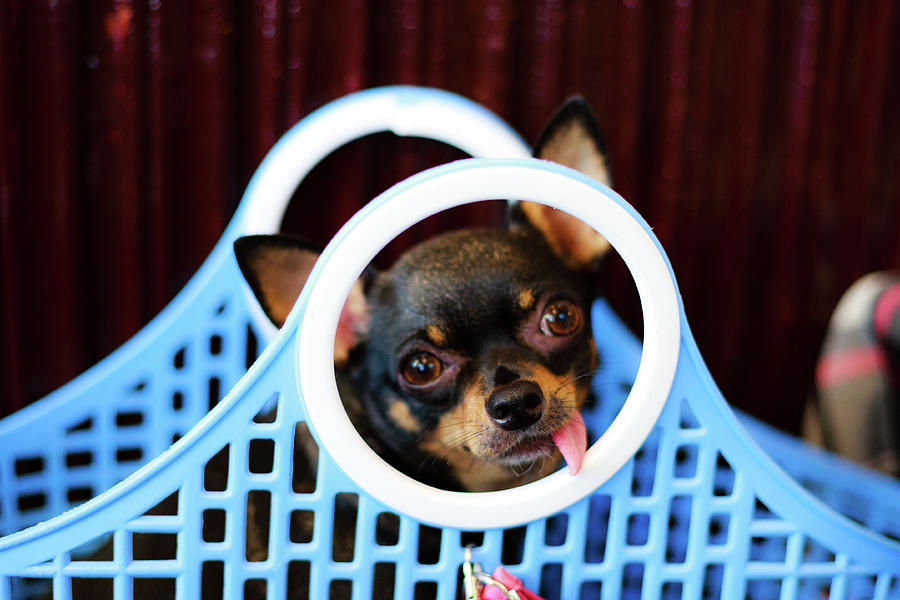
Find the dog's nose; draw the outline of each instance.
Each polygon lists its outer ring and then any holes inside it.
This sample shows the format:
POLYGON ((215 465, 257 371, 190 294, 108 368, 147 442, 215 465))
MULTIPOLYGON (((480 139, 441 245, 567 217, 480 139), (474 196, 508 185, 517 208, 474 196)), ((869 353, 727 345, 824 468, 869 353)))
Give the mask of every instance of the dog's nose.
POLYGON ((512 431, 525 429, 538 421, 542 414, 543 395, 539 386, 535 382, 524 380, 518 380, 510 384, 500 387, 493 392, 486 402, 486 410, 488 414, 499 426, 508 431, 512 431))

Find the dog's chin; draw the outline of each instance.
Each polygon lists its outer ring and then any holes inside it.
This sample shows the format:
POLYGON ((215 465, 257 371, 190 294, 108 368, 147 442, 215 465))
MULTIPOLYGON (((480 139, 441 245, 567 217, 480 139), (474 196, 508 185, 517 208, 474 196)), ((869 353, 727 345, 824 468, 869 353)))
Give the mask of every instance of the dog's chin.
POLYGON ((510 445, 490 458, 496 463, 507 467, 514 468, 526 466, 536 461, 546 459, 554 456, 555 446, 550 436, 532 436, 513 441, 510 445))

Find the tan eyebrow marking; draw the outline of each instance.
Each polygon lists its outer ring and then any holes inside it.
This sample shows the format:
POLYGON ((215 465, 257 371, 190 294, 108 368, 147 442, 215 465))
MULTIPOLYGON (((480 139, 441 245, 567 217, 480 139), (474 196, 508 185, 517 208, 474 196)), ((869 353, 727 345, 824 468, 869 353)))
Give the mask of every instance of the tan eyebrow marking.
POLYGON ((518 299, 519 305, 522 309, 527 310, 531 309, 534 305, 536 299, 534 291, 530 289, 525 289, 519 293, 518 299))
POLYGON ((437 346, 442 346, 446 344, 447 339, 445 334, 441 328, 436 325, 431 324, 425 327, 425 333, 429 340, 430 341, 437 346))

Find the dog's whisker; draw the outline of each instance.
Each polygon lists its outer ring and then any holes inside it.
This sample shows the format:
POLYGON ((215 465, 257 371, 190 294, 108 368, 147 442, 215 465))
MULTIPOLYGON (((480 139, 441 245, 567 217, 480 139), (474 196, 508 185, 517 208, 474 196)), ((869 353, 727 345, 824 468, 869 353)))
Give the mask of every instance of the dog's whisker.
POLYGON ((483 428, 478 430, 469 432, 464 432, 455 437, 444 440, 444 445, 450 448, 461 447, 471 440, 476 439, 482 435, 487 431, 487 428, 483 428))
MULTIPOLYGON (((599 389, 609 389, 613 387, 621 385, 621 381, 615 379, 608 381, 602 381, 595 383, 590 386, 590 389, 594 390, 599 389)), ((628 387, 630 387, 632 382, 628 382, 628 387)))
POLYGON ((575 375, 571 377, 566 379, 553 393, 555 394, 565 388, 570 386, 574 384, 580 380, 588 377, 592 377, 596 374, 596 370, 592 369, 583 373, 575 375))

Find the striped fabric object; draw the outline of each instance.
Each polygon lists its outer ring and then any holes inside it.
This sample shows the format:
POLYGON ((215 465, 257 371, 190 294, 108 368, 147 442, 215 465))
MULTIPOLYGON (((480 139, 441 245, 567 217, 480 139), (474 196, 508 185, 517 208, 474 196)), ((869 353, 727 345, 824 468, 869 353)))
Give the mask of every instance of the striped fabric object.
POLYGON ((825 446, 856 461, 900 478, 900 397, 897 392, 900 381, 900 272, 879 272, 867 275, 852 285, 841 299, 831 319, 816 370, 816 388, 818 400, 819 424, 807 428, 807 437, 820 437, 825 446), (814 435, 818 427, 822 436, 814 435))

